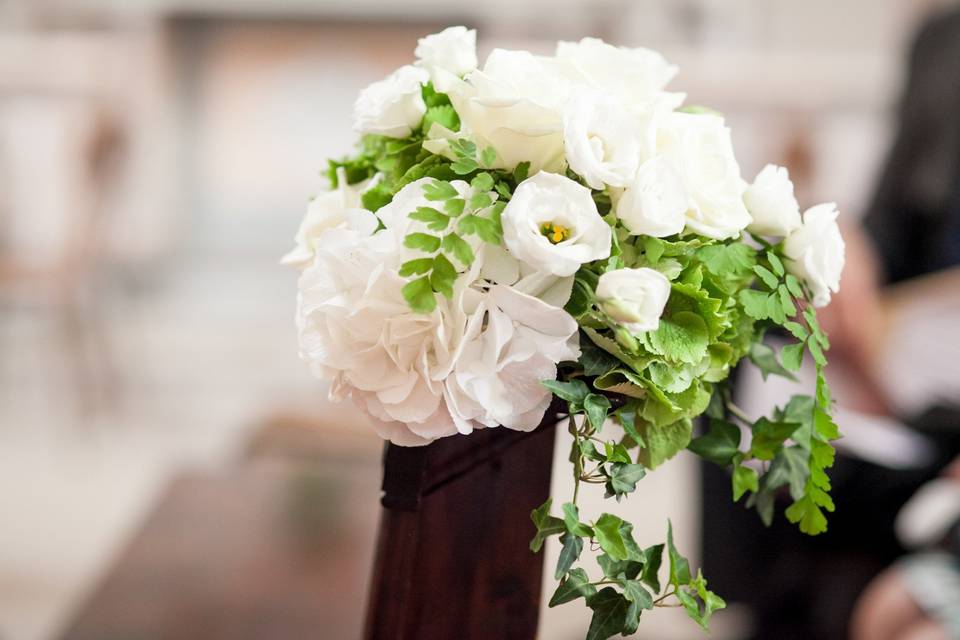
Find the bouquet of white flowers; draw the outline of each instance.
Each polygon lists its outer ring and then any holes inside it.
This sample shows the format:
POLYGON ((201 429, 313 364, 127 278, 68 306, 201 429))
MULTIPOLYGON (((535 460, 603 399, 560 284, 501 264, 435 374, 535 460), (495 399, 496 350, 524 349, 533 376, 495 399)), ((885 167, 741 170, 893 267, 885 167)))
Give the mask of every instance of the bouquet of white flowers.
POLYGON ((419 40, 415 61, 363 90, 355 104, 355 127, 362 136, 357 154, 329 164, 330 190, 312 201, 286 261, 301 268, 297 317, 301 354, 318 376, 331 380, 332 399, 350 398, 369 415, 378 434, 398 445, 417 445, 482 428, 535 429, 555 394, 568 404, 575 494, 555 517, 549 501, 534 511, 534 552, 553 534, 562 542, 553 606, 582 597, 594 612, 589 639, 635 631, 642 612, 675 599, 703 626, 723 603, 675 549, 670 531, 666 541, 668 578, 658 576, 665 545, 638 546, 629 523, 608 512, 587 523, 578 515, 577 492, 581 483, 598 483, 617 501, 633 491, 644 474, 685 449, 731 470, 733 495, 770 522, 778 492, 793 498, 785 516, 810 535, 825 531, 833 439, 839 437, 822 371, 828 342, 813 311, 837 291, 845 254, 834 204, 818 204, 801 215, 786 169, 767 165, 750 185, 743 180, 722 115, 703 107, 683 107, 684 95, 663 90, 677 70, 655 51, 615 47, 593 38, 559 43, 554 57, 497 49, 478 68, 474 31, 457 26, 419 40), (813 395, 799 395, 767 417, 753 419, 734 406, 726 379, 744 356, 766 373, 792 378, 807 352, 819 377, 813 395), (586 539, 598 544, 603 577, 593 580, 577 564, 586 539), (796 339, 778 353, 762 340, 772 327, 796 339), (693 420, 703 415, 703 433, 695 438, 693 420))

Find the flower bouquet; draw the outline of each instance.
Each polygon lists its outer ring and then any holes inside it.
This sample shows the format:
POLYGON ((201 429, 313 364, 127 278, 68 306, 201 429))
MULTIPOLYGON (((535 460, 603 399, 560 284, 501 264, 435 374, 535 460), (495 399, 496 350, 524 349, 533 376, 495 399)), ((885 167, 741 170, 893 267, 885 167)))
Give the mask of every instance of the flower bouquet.
POLYGON ((556 511, 549 500, 532 512, 534 552, 552 535, 562 544, 551 606, 582 598, 594 612, 588 639, 633 633, 644 610, 679 604, 702 627, 724 603, 676 549, 669 524, 665 542, 643 547, 634 538, 632 524, 609 512, 584 521, 576 505, 581 484, 596 484, 617 501, 632 493, 643 476, 685 449, 730 470, 732 494, 770 523, 778 493, 790 496, 786 517, 810 535, 825 531, 836 427, 823 371, 828 343, 814 312, 837 291, 845 253, 834 204, 817 204, 801 214, 786 170, 768 164, 749 185, 742 177, 723 116, 705 107, 683 106, 685 95, 664 90, 677 70, 655 51, 615 47, 593 38, 559 43, 553 57, 496 48, 478 68, 474 31, 457 26, 419 40, 415 61, 363 90, 355 104, 354 127, 362 135, 357 153, 329 163, 330 190, 312 200, 286 262, 301 268, 297 316, 301 353, 316 375, 331 381, 331 399, 353 399, 383 438, 410 447, 488 427, 530 431, 539 425, 554 395, 567 404, 574 495, 556 511), (816 388, 763 417, 751 418, 733 404, 728 379, 733 368, 746 357, 764 373, 792 378, 807 353, 817 370, 816 388), (590 575, 579 564, 587 540, 597 550, 601 575, 590 575), (769 329, 794 338, 778 352, 763 342, 769 329))

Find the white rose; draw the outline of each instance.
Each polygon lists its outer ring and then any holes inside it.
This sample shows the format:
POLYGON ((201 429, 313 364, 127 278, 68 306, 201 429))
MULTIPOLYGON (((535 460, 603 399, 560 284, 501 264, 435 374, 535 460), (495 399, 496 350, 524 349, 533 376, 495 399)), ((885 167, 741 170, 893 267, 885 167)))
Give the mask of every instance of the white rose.
POLYGON ((683 182, 674 169, 659 155, 642 164, 634 178, 620 197, 616 205, 616 214, 631 234, 664 237, 679 233, 684 229, 689 201, 683 182))
POLYGON ((404 65, 383 80, 371 84, 362 91, 355 102, 353 111, 354 129, 360 133, 370 133, 395 138, 405 138, 419 125, 426 111, 426 107, 421 94, 421 88, 430 78, 426 70, 410 65, 404 65))
POLYGON ((671 285, 668 279, 658 271, 648 268, 620 269, 606 272, 600 276, 596 290, 596 296, 602 310, 632 333, 656 330, 670 294, 671 285))
POLYGON ((564 142, 567 161, 571 169, 583 178, 592 189, 601 190, 607 185, 623 188, 635 176, 641 153, 641 147, 635 118, 615 99, 607 95, 590 92, 576 96, 568 104, 564 113, 564 142))
POLYGON ((640 107, 656 97, 677 72, 677 67, 668 63, 660 53, 648 49, 619 47, 611 45, 597 38, 585 38, 578 42, 559 42, 556 51, 556 56, 565 66, 575 81, 616 95, 624 103, 640 107))
POLYGON ((758 235, 771 236, 787 236, 801 225, 799 206, 794 195, 794 188, 786 168, 768 164, 759 173, 752 184, 748 186, 744 194, 744 202, 752 218, 748 230, 758 235))
POLYGON ((328 230, 342 227, 352 220, 352 224, 358 228, 369 228, 367 233, 372 233, 377 226, 376 218, 362 207, 361 196, 364 189, 369 185, 369 181, 356 185, 347 185, 345 173, 342 169, 337 172, 338 188, 325 192, 311 200, 295 237, 296 246, 281 259, 281 264, 298 267, 306 266, 313 258, 317 245, 321 238, 328 230))
POLYGON ((715 115, 674 112, 664 117, 658 133, 658 150, 680 175, 690 200, 690 206, 687 212, 686 227, 702 235, 717 239, 736 237, 752 221, 743 201, 743 194, 746 186, 740 175, 739 166, 734 156, 730 131, 724 124, 723 118, 715 115))
POLYGON ((415 52, 418 66, 425 68, 429 73, 434 86, 438 91, 445 92, 451 88, 458 78, 474 70, 477 66, 476 43, 476 31, 462 26, 455 26, 419 39, 415 52))
POLYGON ((845 262, 845 244, 836 221, 839 214, 835 203, 825 203, 811 207, 804 212, 802 225, 785 239, 784 252, 789 259, 786 264, 787 270, 804 281, 813 295, 813 302, 816 307, 826 306, 830 302, 831 294, 839 291, 840 278, 845 262))
POLYGON ((564 155, 562 109, 570 94, 572 86, 567 78, 558 72, 555 60, 536 56, 528 52, 496 49, 488 57, 483 68, 473 71, 464 82, 459 83, 447 93, 461 120, 461 130, 474 140, 481 149, 492 146, 497 152, 496 168, 512 169, 521 162, 529 161, 531 174, 541 170, 561 171, 564 166, 564 155))
POLYGON ((515 257, 537 270, 560 276, 573 275, 582 264, 609 257, 612 235, 611 228, 600 216, 589 189, 561 175, 541 172, 519 184, 502 214, 503 237, 508 251, 515 257))

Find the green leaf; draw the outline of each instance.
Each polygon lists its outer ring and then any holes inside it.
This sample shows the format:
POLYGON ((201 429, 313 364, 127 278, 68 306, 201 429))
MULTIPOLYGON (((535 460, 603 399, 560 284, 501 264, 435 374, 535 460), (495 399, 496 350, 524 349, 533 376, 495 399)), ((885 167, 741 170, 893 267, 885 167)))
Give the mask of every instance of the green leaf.
POLYGON ((464 266, 468 267, 473 263, 475 256, 471 246, 458 235, 455 233, 450 233, 444 236, 442 246, 444 250, 452 254, 464 266))
POLYGON ((779 283, 778 279, 774 274, 764 267, 760 265, 755 265, 753 268, 754 273, 758 276, 769 289, 776 290, 779 283))
POLYGON ((619 462, 628 464, 632 461, 628 449, 622 444, 616 443, 609 441, 604 443, 605 453, 606 460, 610 462, 619 462))
POLYGON ((480 159, 481 163, 484 167, 492 167, 496 161, 498 156, 496 150, 492 147, 487 147, 481 151, 480 159))
POLYGON ((653 599, 650 593, 643 587, 639 581, 628 579, 620 582, 623 589, 623 595, 628 601, 637 603, 641 609, 649 610, 653 609, 653 599))
POLYGON ((438 201, 447 200, 451 198, 456 197, 458 193, 451 183, 439 179, 423 185, 424 196, 427 200, 434 201, 438 201))
POLYGON ((580 522, 579 517, 578 509, 576 505, 572 503, 565 503, 562 508, 564 513, 564 522, 568 532, 575 536, 586 537, 592 537, 594 531, 587 524, 580 522))
POLYGON ((453 285, 457 276, 456 270, 452 263, 442 254, 434 256, 433 269, 430 276, 430 284, 433 290, 441 294, 448 299, 452 298, 453 292, 453 285))
POLYGON ((772 489, 785 485, 789 485, 792 498, 797 501, 803 497, 810 473, 807 454, 801 447, 794 445, 783 449, 775 456, 765 477, 765 486, 772 489))
POLYGON ((514 181, 518 184, 526 180, 529 174, 529 170, 532 163, 526 161, 518 164, 515 168, 513 173, 514 181))
POLYGON ((805 345, 803 341, 786 345, 782 348, 780 353, 782 362, 784 368, 790 371, 797 371, 801 368, 805 345))
POLYGON ((762 460, 772 460, 785 441, 800 427, 800 423, 780 422, 773 422, 764 417, 756 421, 752 427, 753 436, 750 450, 752 455, 762 460))
POLYGON ((458 175, 463 176, 467 175, 478 169, 479 167, 475 160, 464 158, 462 158, 450 165, 452 170, 458 175))
POLYGON ((715 419, 710 421, 710 429, 708 433, 695 439, 688 445, 688 449, 700 456, 723 467, 730 465, 734 457, 738 454, 741 437, 740 428, 729 422, 715 419))
POLYGON ((777 289, 782 310, 787 317, 792 317, 798 312, 792 300, 791 296, 786 286, 782 284, 780 284, 777 289))
POLYGON ((584 375, 589 376, 597 376, 602 375, 610 371, 619 366, 620 361, 588 340, 580 340, 581 354, 579 361, 584 369, 584 375))
POLYGON ((786 510, 785 514, 789 521, 793 523, 799 523, 799 527, 802 532, 811 535, 817 535, 827 530, 827 521, 821 510, 814 502, 810 496, 805 496, 801 500, 794 503, 786 510))
POLYGON ((785 276, 785 283, 790 293, 795 297, 799 299, 804 299, 805 295, 798 279, 790 273, 785 276))
POLYGON ((668 521, 668 527, 667 546, 669 562, 669 583, 676 588, 689 583, 691 579, 689 564, 688 560, 679 553, 675 547, 673 539, 672 523, 668 521))
POLYGON ((594 611, 585 640, 605 640, 622 631, 625 625, 627 613, 630 605, 626 598, 611 587, 605 587, 587 600, 588 606, 594 611))
POLYGON ((483 172, 475 176, 471 181, 471 187, 475 190, 483 192, 490 191, 494 186, 494 179, 490 173, 483 172))
POLYGON ((579 557, 583 548, 583 539, 567 532, 561 536, 562 547, 558 559, 555 575, 555 579, 560 579, 566 573, 567 573, 579 557))
POLYGON ((628 579, 636 578, 641 572, 644 566, 644 562, 630 559, 620 561, 611 559, 607 554, 602 554, 597 557, 597 561, 603 572, 605 577, 617 579, 622 576, 628 579))
POLYGON ((444 202, 444 211, 451 216, 455 217, 460 215, 463 211, 466 203, 462 198, 450 198, 444 202))
POLYGON ((759 320, 764 320, 769 318, 768 294, 752 289, 747 289, 739 291, 738 299, 745 313, 750 317, 759 320))
POLYGON ((469 203, 472 210, 481 210, 493 204, 493 198, 487 193, 477 193, 471 197, 469 203))
POLYGON ((413 275, 418 275, 429 272, 433 267, 433 258, 425 257, 426 258, 413 259, 402 264, 399 270, 399 276, 406 277, 413 275))
POLYGON ((494 220, 473 214, 470 214, 460 219, 458 223, 458 227, 461 232, 467 234, 474 234, 478 236, 487 243, 496 244, 500 243, 501 232, 499 226, 494 220))
POLYGON ((606 456, 598 451, 592 441, 587 439, 579 440, 579 447, 584 456, 589 459, 600 462, 606 462, 606 456))
POLYGON ((771 374, 780 376, 796 382, 796 377, 780 363, 774 350, 763 342, 758 342, 751 345, 749 353, 749 358, 759 369, 764 380, 771 374))
POLYGON ((411 219, 426 223, 429 229, 436 231, 443 230, 449 225, 450 217, 431 207, 419 207, 414 211, 408 215, 411 219))
POLYGON ((611 407, 610 400, 605 396, 599 394, 591 393, 585 397, 583 404, 587 417, 594 429, 600 430, 606 420, 607 414, 611 407))
POLYGON ((684 419, 667 425, 657 426, 647 423, 639 430, 647 447, 638 452, 638 462, 642 463, 649 469, 655 468, 687 447, 691 440, 692 426, 690 420, 684 419))
POLYGON ((392 202, 393 194, 385 184, 379 184, 364 192, 361 197, 361 203, 364 208, 370 211, 374 212, 392 202))
POLYGON ((779 257, 774 253, 772 251, 768 251, 766 254, 767 259, 771 266, 775 274, 779 277, 783 277, 785 274, 785 269, 783 264, 779 257))
POLYGON ((754 469, 741 465, 734 467, 732 476, 733 498, 734 502, 739 501, 742 496, 748 491, 755 493, 759 491, 759 480, 757 472, 754 469))
POLYGON ((709 338, 705 322, 699 315, 686 311, 682 311, 671 316, 661 318, 658 329, 647 333, 647 338, 652 349, 657 353, 670 360, 694 364, 699 363, 707 354, 709 338))
POLYGON ((570 570, 565 578, 559 585, 548 603, 548 607, 554 607, 574 600, 580 597, 588 598, 597 593, 596 587, 590 583, 589 577, 582 568, 576 568, 570 570))
POLYGON ((418 249, 430 253, 437 251, 440 247, 441 241, 439 237, 424 233, 417 232, 409 234, 405 237, 404 244, 407 248, 414 249, 418 249))
POLYGON ((809 333, 805 327, 797 322, 789 321, 784 323, 784 328, 788 330, 797 340, 804 341, 809 335, 809 333))
POLYGON ((611 495, 621 496, 635 490, 637 482, 645 476, 645 469, 641 464, 624 463, 618 462, 611 464, 609 474, 608 489, 611 495))
POLYGON ((552 504, 552 499, 548 498, 542 505, 531 512, 531 519, 537 529, 535 537, 531 540, 530 547, 531 551, 535 552, 539 552, 542 547, 543 543, 549 536, 562 534, 566 532, 566 526, 563 520, 549 515, 552 504))
POLYGON ((605 553, 615 560, 624 560, 628 559, 628 552, 623 538, 621 534, 621 525, 625 523, 622 519, 612 514, 603 513, 594 525, 594 533, 598 543, 605 553))
POLYGON ((666 247, 664 241, 651 236, 641 236, 641 240, 646 258, 652 266, 656 266, 663 255, 666 247))
POLYGON ((573 404, 582 405, 587 396, 590 392, 589 387, 580 379, 565 382, 556 380, 542 380, 541 384, 549 390, 556 396, 573 404))
POLYGON ((641 581, 651 587, 654 592, 660 593, 660 586, 658 574, 661 566, 664 547, 663 543, 646 548, 643 553, 645 560, 641 576, 641 581))
POLYGON ((708 270, 715 275, 724 278, 742 278, 749 274, 756 262, 754 249, 742 242, 735 242, 730 244, 724 244, 708 245, 697 250, 696 255, 708 270))
POLYGON ((424 276, 408 282, 401 290, 402 295, 410 307, 414 312, 426 314, 432 312, 436 307, 436 300, 432 286, 428 277, 424 276))

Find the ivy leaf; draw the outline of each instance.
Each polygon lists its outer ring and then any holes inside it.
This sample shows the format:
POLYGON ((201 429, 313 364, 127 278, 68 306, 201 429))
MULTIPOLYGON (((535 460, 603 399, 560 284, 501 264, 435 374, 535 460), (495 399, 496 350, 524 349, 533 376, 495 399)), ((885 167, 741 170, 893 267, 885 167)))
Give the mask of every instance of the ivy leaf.
POLYGON ((664 546, 663 544, 656 544, 644 550, 643 555, 645 560, 641 576, 641 581, 651 587, 654 592, 659 593, 660 589, 659 576, 658 576, 662 561, 664 546))
POLYGON ((707 349, 709 337, 705 322, 700 316, 693 312, 683 311, 670 316, 661 318, 659 326, 656 330, 646 334, 650 345, 655 352, 670 360, 693 364, 699 363, 707 353, 707 349))
POLYGON ((605 396, 599 394, 591 393, 585 397, 583 404, 587 417, 594 429, 599 431, 606 420, 607 414, 611 407, 610 400, 605 396))
POLYGON ((629 453, 626 447, 622 444, 611 442, 609 441, 604 443, 605 453, 606 460, 610 462, 617 462, 629 464, 632 461, 629 453))
POLYGON ((585 376, 597 376, 602 375, 610 371, 619 366, 620 361, 602 349, 595 345, 592 341, 586 340, 581 340, 581 355, 579 361, 583 367, 585 376))
POLYGON ((590 393, 589 387, 581 380, 578 379, 567 382, 554 380, 542 380, 541 384, 549 390, 556 396, 573 404, 582 406, 586 398, 590 393))
POLYGON ((628 610, 630 605, 626 598, 611 587, 605 587, 587 600, 587 604, 594 612, 586 636, 586 640, 606 640, 616 634, 620 634, 624 627, 628 610))
POLYGON ((583 548, 583 539, 568 532, 561 536, 562 547, 558 559, 555 575, 555 579, 560 579, 564 574, 568 572, 574 563, 579 557, 583 548))
POLYGON ((447 200, 451 198, 456 197, 458 193, 451 183, 440 180, 435 180, 429 183, 423 185, 423 190, 424 196, 427 200, 434 201, 438 201, 447 200))
POLYGON ((649 610, 653 609, 653 599, 650 593, 643 587, 639 581, 627 579, 620 582, 623 589, 623 595, 629 601, 637 604, 642 609, 649 610))
POLYGON ((554 535, 562 534, 566 532, 566 527, 564 521, 550 515, 549 514, 553 499, 549 498, 541 506, 531 512, 531 519, 537 529, 535 537, 531 540, 530 547, 531 551, 538 553, 542 546, 547 537, 554 535))
POLYGON ((753 436, 750 450, 752 455, 762 460, 772 460, 785 441, 802 425, 798 423, 784 422, 773 422, 763 416, 752 425, 753 436))
POLYGON ((548 607, 554 607, 574 600, 580 597, 588 598, 597 593, 596 587, 590 583, 589 577, 582 568, 570 569, 565 579, 559 585, 548 603, 548 607))
POLYGON ((668 527, 667 546, 669 561, 669 583, 679 590, 680 586, 688 584, 691 580, 690 568, 688 560, 679 553, 675 547, 673 539, 672 522, 668 522, 668 527))
POLYGON ((700 456, 723 467, 730 465, 734 457, 738 454, 741 436, 740 428, 730 422, 714 419, 710 423, 710 431, 706 434, 695 439, 688 445, 688 449, 700 456))
POLYGON ((603 513, 594 525, 594 533, 598 543, 605 553, 615 560, 624 560, 628 559, 628 552, 623 538, 621 534, 621 525, 625 523, 622 519, 612 514, 603 513))
POLYGON ((738 502, 743 495, 748 491, 755 493, 759 491, 759 480, 757 472, 752 468, 741 465, 737 465, 733 471, 732 477, 733 501, 738 502))
POLYGON ((406 277, 413 275, 418 275, 429 272, 433 267, 433 258, 425 257, 426 258, 413 259, 402 264, 399 270, 399 276, 406 277))
POLYGON ((607 485, 608 492, 619 497, 627 493, 633 492, 636 488, 637 482, 645 476, 645 469, 641 464, 623 463, 618 462, 611 465, 609 473, 609 479, 607 485))
POLYGON ((427 314, 432 312, 436 307, 436 300, 432 286, 428 277, 424 276, 408 282, 401 290, 402 295, 412 310, 417 313, 427 314))
POLYGON ((579 517, 578 509, 576 505, 572 503, 565 503, 562 508, 564 513, 564 520, 567 531, 574 536, 589 537, 593 536, 593 531, 589 526, 584 523, 580 522, 579 517))
POLYGON ((407 248, 414 249, 418 249, 430 253, 437 251, 440 247, 441 241, 439 237, 425 233, 418 232, 409 234, 405 237, 404 244, 407 248))

